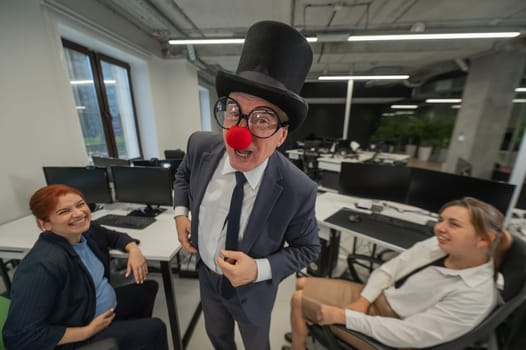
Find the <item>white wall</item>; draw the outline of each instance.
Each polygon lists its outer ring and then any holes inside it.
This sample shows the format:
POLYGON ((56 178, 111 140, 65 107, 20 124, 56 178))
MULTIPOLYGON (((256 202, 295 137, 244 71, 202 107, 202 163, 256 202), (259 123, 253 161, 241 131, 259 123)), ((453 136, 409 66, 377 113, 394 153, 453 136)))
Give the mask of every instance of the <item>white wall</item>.
MULTIPOLYGON (((0 107, 0 224, 28 214, 28 201, 31 194, 45 184, 42 165, 84 165, 88 162, 72 94, 63 60, 59 23, 71 26, 71 20, 56 14, 38 0, 0 1, 0 107)), ((184 61, 165 61, 152 55, 139 57, 131 62, 133 84, 144 157, 160 156, 159 152, 167 148, 185 148, 186 139, 191 132, 200 129, 197 75, 193 67, 184 61)), ((97 36, 81 25, 74 29, 84 32, 88 36, 97 36)))
POLYGON ((157 134, 160 153, 166 149, 175 149, 180 148, 186 151, 186 145, 188 137, 192 132, 201 129, 198 83, 197 73, 194 67, 185 60, 170 60, 152 59, 149 65, 153 100, 157 124, 157 134))

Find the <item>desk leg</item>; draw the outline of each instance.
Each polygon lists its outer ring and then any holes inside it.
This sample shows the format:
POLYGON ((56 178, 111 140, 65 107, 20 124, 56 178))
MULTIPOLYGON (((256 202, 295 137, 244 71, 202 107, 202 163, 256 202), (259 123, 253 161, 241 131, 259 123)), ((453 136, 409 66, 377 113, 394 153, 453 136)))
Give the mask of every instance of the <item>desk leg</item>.
POLYGON ((6 289, 7 296, 9 297, 11 288, 11 282, 7 269, 3 260, 4 259, 0 259, 0 271, 3 282, 6 289))
POLYGON ((160 263, 164 289, 166 299, 171 332, 174 350, 183 350, 183 347, 180 332, 179 322, 177 313, 177 309, 173 287, 172 275, 170 267, 170 263, 166 261, 161 261, 160 263))

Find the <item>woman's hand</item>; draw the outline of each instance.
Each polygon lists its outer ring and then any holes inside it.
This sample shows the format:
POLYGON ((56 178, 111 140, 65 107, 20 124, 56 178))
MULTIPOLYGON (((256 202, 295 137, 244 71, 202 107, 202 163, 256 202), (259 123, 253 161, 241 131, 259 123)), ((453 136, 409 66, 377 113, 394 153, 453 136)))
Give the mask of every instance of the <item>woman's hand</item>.
POLYGON ((125 250, 128 252, 128 260, 126 273, 124 277, 128 277, 133 271, 134 279, 137 284, 142 284, 144 281, 148 273, 148 269, 146 260, 143 255, 141 251, 135 242, 132 242, 125 246, 125 250))
POLYGON ((370 302, 366 299, 364 297, 360 297, 359 299, 352 303, 347 306, 347 308, 352 310, 366 314, 370 305, 370 302))
POLYGON ((184 250, 190 253, 197 253, 197 249, 191 245, 189 238, 190 234, 191 226, 191 222, 186 215, 179 215, 175 217, 177 234, 178 234, 178 239, 181 245, 184 250))
POLYGON ((109 326, 113 320, 115 316, 114 310, 115 309, 111 308, 100 315, 94 318, 88 325, 81 327, 68 327, 57 345, 61 345, 69 343, 78 342, 86 340, 92 337, 100 332, 109 326))
POLYGON ((86 326, 88 331, 88 335, 87 339, 97 334, 109 326, 113 320, 115 316, 114 310, 115 309, 111 308, 100 315, 96 317, 86 326))
POLYGON ((345 314, 345 310, 338 307, 325 304, 321 304, 317 312, 317 317, 316 321, 319 325, 342 324, 346 324, 345 314))

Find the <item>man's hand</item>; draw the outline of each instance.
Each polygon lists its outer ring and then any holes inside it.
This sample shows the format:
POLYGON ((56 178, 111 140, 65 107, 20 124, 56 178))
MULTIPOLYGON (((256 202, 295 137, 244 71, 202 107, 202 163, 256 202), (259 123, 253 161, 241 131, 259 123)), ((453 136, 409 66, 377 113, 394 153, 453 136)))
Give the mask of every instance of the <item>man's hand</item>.
POLYGON ((177 234, 178 234, 178 239, 181 245, 184 250, 190 253, 197 253, 197 249, 191 245, 189 238, 190 234, 191 226, 191 222, 186 215, 180 215, 175 217, 177 234))
POLYGON ((236 287, 254 282, 257 277, 257 264, 255 260, 247 255, 243 252, 238 251, 222 250, 221 255, 216 258, 217 263, 222 270, 224 275, 228 278, 232 285, 236 287))
POLYGON ((148 272, 148 268, 146 260, 143 255, 141 251, 135 242, 132 242, 125 246, 125 250, 128 252, 128 256, 127 269, 125 275, 126 279, 133 271, 134 279, 137 284, 142 284, 144 281, 148 272))

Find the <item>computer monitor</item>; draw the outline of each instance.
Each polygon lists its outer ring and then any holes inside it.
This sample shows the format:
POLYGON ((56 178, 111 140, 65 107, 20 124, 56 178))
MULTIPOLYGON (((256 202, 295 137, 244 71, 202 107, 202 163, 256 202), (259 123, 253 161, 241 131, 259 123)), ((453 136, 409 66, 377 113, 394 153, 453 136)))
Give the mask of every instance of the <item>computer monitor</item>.
POLYGON ((515 207, 519 209, 526 210, 526 184, 523 184, 520 192, 519 197, 516 203, 515 207))
POLYGON ((108 182, 107 169, 105 168, 87 167, 65 167, 45 166, 43 169, 46 181, 48 185, 55 184, 64 184, 77 189, 83 193, 86 202, 91 203, 111 203, 112 199, 110 187, 108 182))
POLYGON ((472 168, 472 164, 466 160, 462 158, 458 157, 460 158, 457 158, 457 162, 455 170, 455 174, 466 176, 471 176, 472 168))
POLYGON ((105 157, 96 156, 92 156, 92 161, 94 166, 98 167, 107 168, 108 170, 108 177, 110 182, 113 182, 113 177, 111 169, 111 166, 126 166, 130 165, 130 161, 128 160, 115 158, 105 157))
POLYGON ((459 199, 466 196, 473 197, 493 205, 505 215, 507 211, 514 191, 515 185, 459 175, 443 172, 417 168, 413 168, 412 171, 407 199, 407 203, 433 212, 438 212, 443 205, 452 200, 459 199))
POLYGON ((172 205, 172 188, 171 173, 169 168, 157 167, 144 167, 136 166, 132 167, 112 166, 115 193, 116 201, 122 202, 146 204, 146 207, 134 211, 129 215, 146 216, 155 216, 165 210, 157 206, 164 205, 172 205), (158 208, 153 208, 154 204, 158 208))
POLYGON ((114 158, 108 157, 92 156, 93 165, 97 167, 109 167, 113 165, 118 166, 116 165, 124 166, 129 165, 130 161, 129 160, 114 158))
POLYGON ((159 167, 168 168, 170 169, 172 183, 174 182, 175 178, 175 174, 177 170, 178 167, 182 161, 182 157, 181 159, 169 159, 161 160, 157 159, 147 160, 133 160, 132 162, 133 166, 159 167))
POLYGON ((342 162, 339 183, 340 189, 340 193, 348 195, 372 199, 386 200, 398 202, 405 202, 411 172, 410 168, 403 166, 399 166, 359 163, 342 162))

